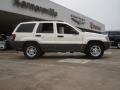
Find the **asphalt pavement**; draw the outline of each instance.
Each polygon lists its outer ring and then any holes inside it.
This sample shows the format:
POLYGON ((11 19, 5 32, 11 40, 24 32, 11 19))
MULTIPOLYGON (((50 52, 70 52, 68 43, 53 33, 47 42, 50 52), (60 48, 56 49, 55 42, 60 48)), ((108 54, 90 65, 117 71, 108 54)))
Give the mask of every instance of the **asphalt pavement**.
POLYGON ((0 51, 0 90, 120 90, 120 50, 118 49, 113 48, 105 52, 104 56, 100 59, 91 59, 87 58, 84 54, 80 53, 47 53, 41 58, 33 60, 26 59, 23 54, 24 53, 13 51, 0 51))

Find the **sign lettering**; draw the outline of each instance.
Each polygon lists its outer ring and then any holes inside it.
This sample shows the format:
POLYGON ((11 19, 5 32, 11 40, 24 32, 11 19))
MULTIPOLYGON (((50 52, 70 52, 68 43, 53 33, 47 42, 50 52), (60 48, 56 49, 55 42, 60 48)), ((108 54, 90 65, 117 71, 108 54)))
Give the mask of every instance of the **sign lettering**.
POLYGON ((58 14, 54 9, 50 8, 49 9, 47 8, 42 7, 28 2, 24 1, 16 0, 12 0, 15 2, 13 2, 15 6, 21 7, 22 8, 29 9, 36 12, 40 12, 44 14, 47 14, 54 17, 58 16, 58 14))
POLYGON ((72 20, 78 24, 79 25, 84 25, 86 22, 86 20, 80 17, 74 16, 76 15, 71 15, 71 20, 72 20))
POLYGON ((101 27, 94 24, 95 23, 90 22, 90 28, 92 29, 101 30, 101 27))

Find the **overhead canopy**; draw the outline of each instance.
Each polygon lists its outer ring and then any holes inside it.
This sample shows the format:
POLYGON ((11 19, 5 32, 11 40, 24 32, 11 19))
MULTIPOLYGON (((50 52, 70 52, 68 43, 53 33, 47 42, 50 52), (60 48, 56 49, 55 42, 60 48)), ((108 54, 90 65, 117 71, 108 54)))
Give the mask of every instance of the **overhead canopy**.
POLYGON ((23 15, 12 13, 10 12, 0 11, 0 34, 5 34, 10 35, 18 23, 19 25, 20 22, 31 21, 41 20, 43 19, 34 18, 36 17, 31 17, 23 15))

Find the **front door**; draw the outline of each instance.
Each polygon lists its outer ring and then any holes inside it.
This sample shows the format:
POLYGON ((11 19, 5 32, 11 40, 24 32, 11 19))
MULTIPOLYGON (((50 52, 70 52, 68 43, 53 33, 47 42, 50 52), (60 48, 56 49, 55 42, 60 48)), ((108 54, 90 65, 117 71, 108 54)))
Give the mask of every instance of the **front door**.
POLYGON ((73 27, 66 24, 58 23, 56 24, 57 30, 57 36, 56 34, 57 41, 56 39, 57 46, 55 46, 59 49, 65 51, 63 50, 68 51, 80 51, 82 42, 82 36, 80 32, 76 31, 73 27))

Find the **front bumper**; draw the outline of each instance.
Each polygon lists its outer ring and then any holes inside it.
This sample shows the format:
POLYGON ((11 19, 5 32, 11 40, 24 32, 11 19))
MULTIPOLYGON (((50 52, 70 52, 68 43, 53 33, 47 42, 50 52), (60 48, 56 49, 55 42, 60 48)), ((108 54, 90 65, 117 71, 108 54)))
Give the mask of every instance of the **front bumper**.
POLYGON ((104 50, 106 50, 110 48, 111 44, 111 42, 104 42, 104 50))

